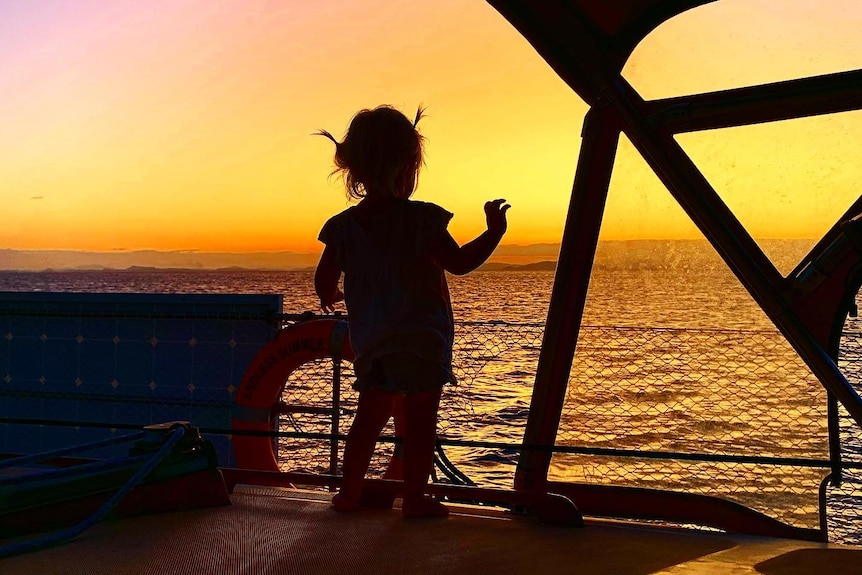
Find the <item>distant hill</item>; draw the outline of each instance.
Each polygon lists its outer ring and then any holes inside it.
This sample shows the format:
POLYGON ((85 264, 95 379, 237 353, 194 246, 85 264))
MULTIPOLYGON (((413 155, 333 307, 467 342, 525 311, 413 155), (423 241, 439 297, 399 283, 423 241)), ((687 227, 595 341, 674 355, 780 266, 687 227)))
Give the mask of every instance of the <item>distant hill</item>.
MULTIPOLYGON (((26 250, 0 249, 0 270, 41 271, 64 271, 68 270, 89 271, 118 270, 142 271, 161 270, 204 270, 237 271, 252 269, 259 270, 298 270, 313 269, 319 260, 320 252, 260 252, 242 253, 142 250, 107 252, 98 252, 71 250, 26 250)), ((491 260, 507 265, 530 263, 541 260, 555 259, 559 248, 558 244, 533 244, 524 246, 514 245, 502 245, 497 248, 491 260)))
MULTIPOLYGON (((595 259, 595 266, 611 269, 667 269, 671 268, 690 269, 705 269, 727 266, 712 246, 705 240, 623 240, 600 242, 595 259)), ((817 241, 810 239, 761 239, 757 242, 765 254, 782 273, 788 273, 808 252, 817 241)))
POLYGON ((527 264, 509 264, 494 262, 483 265, 477 271, 493 272, 502 271, 555 271, 556 267, 556 261, 541 261, 527 264))
MULTIPOLYGON (((123 270, 137 271, 186 270, 240 271, 247 270, 306 270, 315 268, 320 253, 281 252, 224 253, 218 252, 138 250, 134 251, 100 252, 65 250, 24 250, 0 249, 0 270, 43 271, 49 269, 55 271, 76 270, 80 271, 123 270)), ((595 266, 608 268, 649 269, 683 266, 693 268, 725 266, 714 250, 705 240, 621 240, 600 242, 595 259, 595 266)), ((487 263, 481 267, 481 271, 554 271, 560 248, 559 244, 545 243, 528 245, 500 245, 487 263)), ((772 240, 759 240, 760 247, 782 272, 789 272, 814 244, 814 240, 772 240)))
POLYGON ((138 250, 131 251, 97 252, 70 250, 22 250, 0 249, 0 270, 39 271, 49 269, 56 270, 123 270, 144 271, 143 268, 164 269, 204 270, 257 269, 280 270, 314 267, 319 259, 319 253, 281 252, 226 253, 218 252, 138 250))

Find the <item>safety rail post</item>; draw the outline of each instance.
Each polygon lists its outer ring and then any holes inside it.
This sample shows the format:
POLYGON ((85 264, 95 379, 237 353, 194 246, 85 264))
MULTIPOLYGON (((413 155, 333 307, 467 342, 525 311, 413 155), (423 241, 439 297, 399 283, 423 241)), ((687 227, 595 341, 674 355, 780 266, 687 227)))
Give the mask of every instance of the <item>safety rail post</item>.
POLYGON ((828 432, 829 458, 832 463, 831 474, 831 486, 840 486, 842 479, 842 460, 840 430, 840 418, 837 399, 832 392, 827 391, 827 412, 828 432))
POLYGON ((331 334, 329 344, 333 365, 332 390, 332 407, 330 453, 330 473, 334 475, 337 471, 338 461, 340 417, 340 400, 342 347, 348 332, 347 318, 340 311, 336 311, 334 315, 339 321, 331 334))
POLYGON ((341 359, 335 356, 332 360, 333 364, 332 391, 332 407, 331 428, 330 451, 330 474, 335 475, 337 470, 339 442, 338 438, 340 423, 340 396, 341 374, 341 359))
POLYGON ((562 240, 527 422, 523 444, 548 446, 548 450, 522 449, 515 476, 515 488, 537 492, 544 489, 564 403, 580 327, 620 132, 615 111, 601 97, 586 115, 582 133, 582 143, 562 240))

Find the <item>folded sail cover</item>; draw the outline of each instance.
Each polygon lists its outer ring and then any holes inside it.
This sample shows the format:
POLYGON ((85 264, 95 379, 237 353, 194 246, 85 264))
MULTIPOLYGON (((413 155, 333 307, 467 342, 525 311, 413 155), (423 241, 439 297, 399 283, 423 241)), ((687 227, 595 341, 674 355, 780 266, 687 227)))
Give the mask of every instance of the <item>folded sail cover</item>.
POLYGON ((591 106, 607 81, 618 75, 635 46, 657 26, 680 13, 715 0, 545 0, 538 2, 527 0, 488 0, 529 42, 571 88, 591 106))

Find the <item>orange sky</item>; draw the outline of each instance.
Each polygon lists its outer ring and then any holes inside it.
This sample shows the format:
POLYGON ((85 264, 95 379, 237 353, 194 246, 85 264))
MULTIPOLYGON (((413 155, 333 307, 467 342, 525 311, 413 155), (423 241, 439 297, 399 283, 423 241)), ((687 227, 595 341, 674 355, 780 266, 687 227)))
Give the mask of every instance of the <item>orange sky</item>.
MULTIPOLYGON (((436 202, 457 214, 449 228, 463 242, 482 230, 482 202, 503 196, 513 204, 506 243, 556 242, 560 239, 586 107, 497 12, 481 0, 271 2, 263 0, 115 0, 5 0, 0 6, 0 189, 4 215, 0 249, 138 249, 228 251, 317 250, 316 234, 324 220, 347 205, 338 181, 330 179, 332 144, 309 134, 322 127, 340 136, 355 110, 389 102, 411 115, 420 102, 429 108, 421 127, 428 140, 427 162, 416 198, 436 202)), ((625 70, 626 77, 648 99, 862 67, 862 4, 856 0, 721 0, 668 22, 640 45, 625 70)), ((861 192, 862 114, 856 113, 683 136, 681 143, 755 237, 818 237, 861 192)), ((606 239, 700 237, 629 144, 622 142, 602 236, 606 239)))

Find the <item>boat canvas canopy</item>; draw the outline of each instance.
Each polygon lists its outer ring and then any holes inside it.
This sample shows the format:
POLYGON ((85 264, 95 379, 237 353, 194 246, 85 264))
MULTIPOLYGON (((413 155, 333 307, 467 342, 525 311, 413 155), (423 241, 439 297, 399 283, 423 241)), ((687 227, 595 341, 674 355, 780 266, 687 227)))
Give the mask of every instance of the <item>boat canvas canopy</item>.
POLYGON ((715 1, 708 0, 559 0, 536 2, 525 0, 488 0, 491 4, 521 33, 566 83, 583 99, 592 106, 608 81, 619 73, 636 45, 660 24, 689 9, 715 1))

